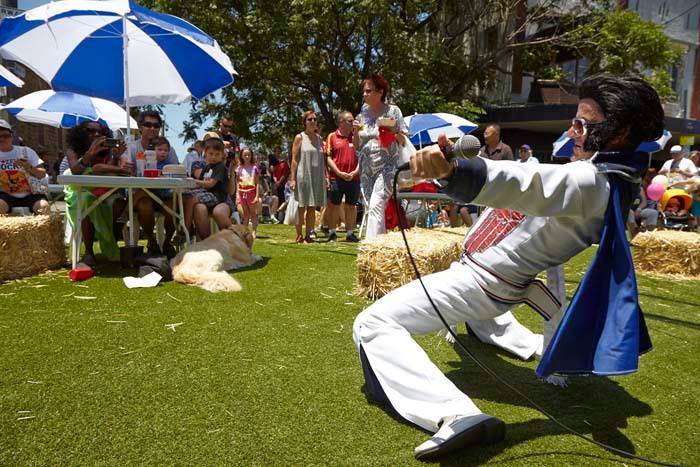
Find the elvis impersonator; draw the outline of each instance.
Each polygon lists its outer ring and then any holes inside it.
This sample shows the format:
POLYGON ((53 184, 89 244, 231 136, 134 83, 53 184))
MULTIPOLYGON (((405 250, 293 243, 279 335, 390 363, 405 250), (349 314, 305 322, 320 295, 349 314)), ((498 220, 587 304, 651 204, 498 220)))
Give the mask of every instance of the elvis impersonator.
MULTIPOLYGON (((623 224, 631 202, 638 193, 642 174, 649 166, 649 154, 634 151, 641 142, 659 139, 663 130, 663 110, 656 91, 639 77, 600 75, 586 79, 579 87, 579 104, 568 134, 575 140, 575 162, 563 165, 523 164, 513 161, 493 161, 478 157, 450 162, 437 144, 416 152, 409 163, 414 177, 440 179, 447 183, 443 191, 459 202, 489 206, 465 237, 463 255, 449 269, 423 278, 426 288, 449 325, 467 321, 494 320, 519 303, 526 303, 547 320, 562 307, 556 297, 535 276, 542 271, 558 266, 596 242, 599 249, 547 347, 536 371, 540 378, 555 374, 619 375, 636 371, 640 354, 652 348, 637 298, 637 284, 623 224)), ((505 424, 496 417, 485 414, 438 369, 411 336, 439 331, 443 326, 417 280, 391 292, 357 315, 352 334, 358 350, 369 397, 379 403, 389 404, 402 418, 436 434, 414 450, 418 459, 432 459, 468 446, 500 442, 505 436, 505 424)))

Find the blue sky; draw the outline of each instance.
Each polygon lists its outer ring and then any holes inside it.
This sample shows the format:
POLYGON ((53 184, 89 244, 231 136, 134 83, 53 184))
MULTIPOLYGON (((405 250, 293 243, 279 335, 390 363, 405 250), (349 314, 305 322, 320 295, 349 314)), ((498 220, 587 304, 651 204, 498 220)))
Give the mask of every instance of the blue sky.
MULTIPOLYGON (((179 158, 182 160, 186 154, 186 148, 191 144, 185 144, 178 135, 182 132, 183 122, 188 119, 190 106, 189 102, 177 105, 166 105, 164 111, 164 117, 167 123, 168 128, 165 135, 175 149, 179 158)), ((18 8, 25 10, 30 9, 49 2, 45 0, 18 0, 18 8)), ((212 125, 212 119, 206 122, 205 128, 212 125)), ((201 138, 204 133, 203 129, 197 133, 201 138)))

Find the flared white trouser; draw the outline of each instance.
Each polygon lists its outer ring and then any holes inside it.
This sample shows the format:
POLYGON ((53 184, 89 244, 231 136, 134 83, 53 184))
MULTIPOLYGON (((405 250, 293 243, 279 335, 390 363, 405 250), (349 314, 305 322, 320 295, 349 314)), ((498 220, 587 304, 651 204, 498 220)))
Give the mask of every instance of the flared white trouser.
MULTIPOLYGON (((389 293, 358 315, 353 326, 353 338, 360 354, 365 373, 368 391, 381 400, 384 395, 399 414, 407 420, 427 430, 436 431, 442 418, 452 415, 472 415, 481 413, 469 397, 458 389, 432 362, 411 336, 434 332, 444 327, 429 302, 419 282, 414 281, 389 293)), ((536 336, 520 325, 508 311, 509 305, 494 301, 485 294, 474 278, 473 270, 457 261, 447 270, 424 277, 424 282, 433 300, 448 323, 452 325, 467 321, 489 320, 490 324, 476 327, 486 335, 486 328, 491 328, 487 335, 495 334, 508 335, 512 332, 519 336, 536 336)), ((493 338, 493 344, 508 347, 511 339, 493 338)), ((524 347, 538 345, 537 338, 528 340, 524 347)))

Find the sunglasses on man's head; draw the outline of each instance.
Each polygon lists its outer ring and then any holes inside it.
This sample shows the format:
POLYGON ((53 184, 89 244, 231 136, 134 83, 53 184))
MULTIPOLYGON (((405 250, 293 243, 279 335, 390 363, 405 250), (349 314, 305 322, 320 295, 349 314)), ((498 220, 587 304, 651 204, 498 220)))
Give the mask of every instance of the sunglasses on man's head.
POLYGON ((145 128, 159 129, 161 128, 161 124, 156 122, 144 122, 140 125, 145 128))

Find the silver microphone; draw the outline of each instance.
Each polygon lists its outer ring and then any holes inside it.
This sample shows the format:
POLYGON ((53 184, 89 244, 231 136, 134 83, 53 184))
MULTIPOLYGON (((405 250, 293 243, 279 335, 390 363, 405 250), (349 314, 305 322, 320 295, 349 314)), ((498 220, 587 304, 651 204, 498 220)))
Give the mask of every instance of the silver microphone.
POLYGON ((457 140, 453 146, 448 146, 445 150, 445 155, 448 160, 459 159, 470 159, 475 157, 480 153, 481 143, 474 135, 464 135, 457 140))
MULTIPOLYGON (((472 135, 463 135, 453 145, 449 145, 442 149, 443 154, 448 161, 451 161, 455 159, 470 159, 475 157, 479 154, 481 146, 479 139, 472 135)), ((409 170, 410 165, 408 162, 398 167, 399 171, 409 170)))

